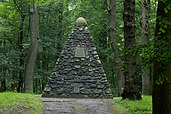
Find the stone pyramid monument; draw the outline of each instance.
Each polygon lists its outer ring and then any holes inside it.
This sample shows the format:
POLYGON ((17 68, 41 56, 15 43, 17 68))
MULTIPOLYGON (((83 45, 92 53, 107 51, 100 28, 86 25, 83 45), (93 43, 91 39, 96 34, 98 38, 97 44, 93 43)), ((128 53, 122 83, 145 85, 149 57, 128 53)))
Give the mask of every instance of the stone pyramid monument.
POLYGON ((48 82, 46 86, 42 95, 42 97, 47 97, 68 98, 112 98, 112 95, 107 80, 106 75, 102 66, 99 58, 94 44, 90 35, 90 33, 87 27, 86 28, 87 23, 85 19, 81 17, 76 20, 76 25, 69 37, 61 54, 57 61, 54 72, 51 78, 48 82))

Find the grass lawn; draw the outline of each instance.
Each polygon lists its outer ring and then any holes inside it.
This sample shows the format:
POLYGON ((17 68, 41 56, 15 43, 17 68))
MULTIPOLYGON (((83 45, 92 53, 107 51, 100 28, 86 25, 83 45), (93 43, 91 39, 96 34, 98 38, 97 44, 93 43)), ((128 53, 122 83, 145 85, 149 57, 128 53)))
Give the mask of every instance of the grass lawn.
POLYGON ((143 96, 142 100, 138 101, 131 100, 125 99, 127 100, 121 100, 121 98, 119 97, 114 97, 114 104, 116 111, 120 114, 152 114, 152 97, 150 96, 143 96))
POLYGON ((36 98, 36 95, 32 94, 15 93, 11 92, 2 92, 4 93, 0 93, 0 114, 15 114, 19 113, 26 114, 42 114, 42 109, 43 105, 41 101, 36 98))

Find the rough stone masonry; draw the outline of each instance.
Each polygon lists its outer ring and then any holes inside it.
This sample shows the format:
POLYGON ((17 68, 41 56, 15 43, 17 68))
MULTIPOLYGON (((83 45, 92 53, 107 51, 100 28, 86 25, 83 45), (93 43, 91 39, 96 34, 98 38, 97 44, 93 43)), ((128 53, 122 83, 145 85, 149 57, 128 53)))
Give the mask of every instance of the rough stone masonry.
POLYGON ((87 23, 85 19, 81 17, 77 19, 75 28, 73 30, 69 37, 61 54, 57 61, 54 72, 53 71, 52 76, 49 80, 46 86, 42 95, 42 97, 47 97, 66 98, 112 98, 112 96, 106 76, 106 75, 102 66, 94 44, 92 40, 92 38, 88 29, 86 26, 87 23))

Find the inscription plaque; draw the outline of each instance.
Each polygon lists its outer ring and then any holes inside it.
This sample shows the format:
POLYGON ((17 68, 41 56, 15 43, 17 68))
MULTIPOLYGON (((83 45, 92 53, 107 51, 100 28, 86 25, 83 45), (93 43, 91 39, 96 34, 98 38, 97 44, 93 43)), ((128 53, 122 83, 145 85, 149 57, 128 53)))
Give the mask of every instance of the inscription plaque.
POLYGON ((75 83, 73 84, 72 85, 74 90, 72 91, 75 93, 80 93, 80 87, 83 86, 81 83, 75 83))
POLYGON ((75 57, 86 57, 85 54, 85 48, 80 46, 76 46, 75 53, 75 57))

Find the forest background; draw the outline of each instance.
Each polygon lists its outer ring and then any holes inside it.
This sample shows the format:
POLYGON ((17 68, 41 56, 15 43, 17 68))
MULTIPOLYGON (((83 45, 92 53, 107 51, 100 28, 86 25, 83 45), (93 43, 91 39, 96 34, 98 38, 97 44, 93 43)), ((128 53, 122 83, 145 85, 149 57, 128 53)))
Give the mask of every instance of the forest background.
MULTIPOLYGON (((108 30, 109 26, 108 17, 108 3, 103 0, 83 0, 85 1, 77 0, 42 0, 37 2, 37 8, 39 20, 39 48, 37 60, 35 69, 34 74, 34 93, 41 93, 44 88, 46 83, 52 72, 55 65, 55 63, 61 52, 66 40, 71 32, 77 18, 82 16, 87 20, 89 28, 104 68, 108 77, 112 90, 114 96, 118 96, 118 79, 116 75, 114 55, 111 47, 110 40, 108 37, 108 30)), ((0 15, 1 19, 1 24, 0 28, 1 36, 0 43, 1 41, 1 51, 0 55, 1 61, 0 68, 1 73, 0 79, 1 85, 0 91, 11 91, 24 92, 24 78, 25 72, 26 62, 28 58, 28 52, 30 44, 29 18, 28 5, 29 3, 25 0, 10 0, 8 1, 1 2, 1 11, 0 15)), ((142 20, 142 8, 141 1, 137 0, 136 3, 135 21, 136 23, 136 32, 135 36, 136 40, 136 45, 131 51, 136 54, 137 68, 137 78, 139 78, 139 89, 143 88, 142 87, 142 67, 146 66, 150 67, 153 63, 149 61, 152 60, 152 45, 148 45, 145 54, 142 59, 142 54, 143 42, 141 33, 142 27, 141 28, 142 20)), ((117 0, 116 3, 116 21, 116 41, 115 39, 118 49, 119 55, 115 55, 123 58, 124 54, 124 37, 123 28, 124 24, 123 19, 123 0, 117 0)), ((156 1, 151 1, 151 7, 149 19, 149 44, 153 42, 154 36, 154 31, 155 25, 157 4, 156 1)), ((150 77, 152 77, 152 71, 149 72, 150 77)))
MULTIPOLYGON (((156 23, 157 5, 157 1, 154 0, 143 2, 143 0, 135 0, 135 13, 134 17, 135 21, 135 45, 128 47, 125 46, 126 38, 125 40, 124 25, 124 21, 123 16, 125 11, 123 5, 125 0, 116 0, 116 7, 115 24, 114 30, 115 34, 114 38, 115 47, 112 46, 113 41, 111 38, 110 33, 112 29, 110 25, 111 25, 110 15, 111 3, 109 0, 37 0, 36 2, 38 19, 39 33, 39 45, 36 64, 34 71, 34 76, 33 93, 42 93, 46 84, 52 73, 57 59, 59 56, 67 39, 73 28, 78 17, 83 17, 87 20, 89 29, 96 47, 103 66, 107 75, 108 80, 111 86, 111 89, 114 96, 121 96, 122 83, 121 79, 125 79, 125 77, 120 77, 126 70, 128 65, 126 57, 128 57, 128 52, 134 59, 137 66, 130 69, 135 69, 135 80, 136 89, 143 94, 150 95, 152 94, 152 84, 154 69, 153 63, 156 59, 160 61, 169 62, 170 53, 158 54, 155 53, 155 31, 156 23), (143 29, 147 37, 143 36, 143 29), (146 7, 145 13, 143 7, 146 7)), ((0 59, 0 91, 8 91, 25 92, 24 87, 27 63, 29 56, 29 49, 31 40, 29 20, 29 7, 30 2, 26 0, 1 0, 0 5, 0 59)), ((162 84, 166 78, 162 76, 155 82, 162 84)), ((165 27, 159 30, 160 33, 165 33, 165 27)), ((169 48, 165 48, 165 44, 161 47, 169 52, 169 48)), ((169 7, 166 12, 170 11, 169 7)))

